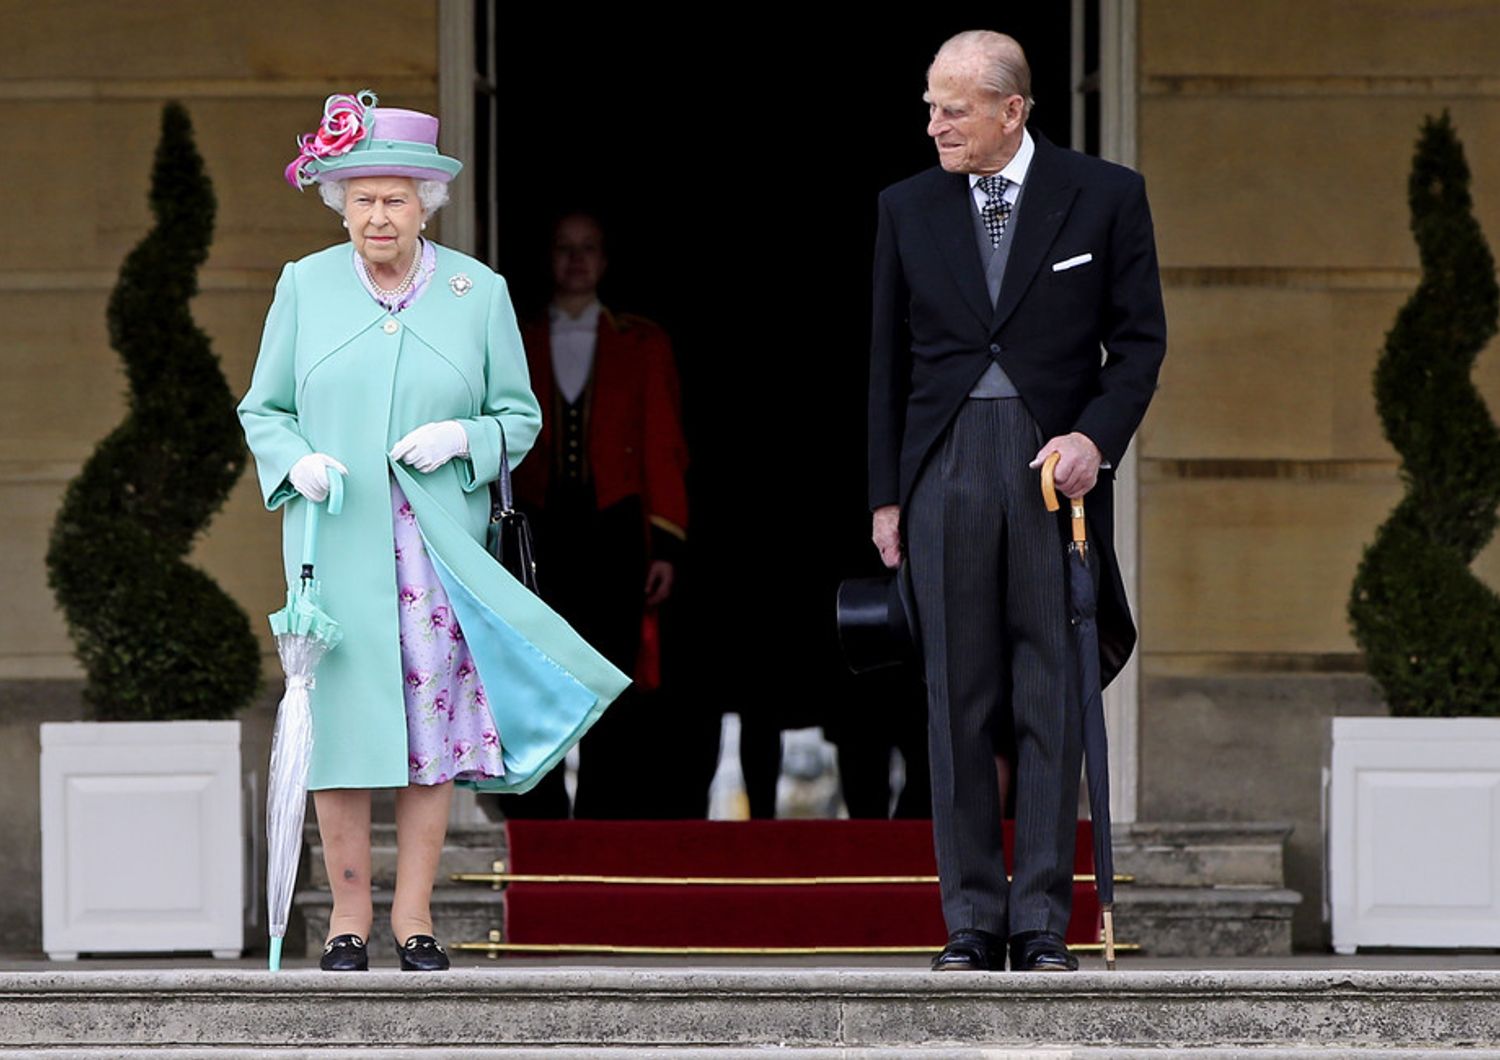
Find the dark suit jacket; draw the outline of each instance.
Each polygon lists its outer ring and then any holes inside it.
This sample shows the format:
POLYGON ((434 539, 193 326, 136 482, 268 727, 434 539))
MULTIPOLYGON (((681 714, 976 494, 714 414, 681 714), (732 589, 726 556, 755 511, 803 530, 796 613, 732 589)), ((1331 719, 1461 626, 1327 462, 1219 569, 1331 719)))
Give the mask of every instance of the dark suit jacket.
MULTIPOLYGON (((990 304, 975 234, 968 177, 935 167, 882 191, 875 254, 869 421, 869 500, 872 508, 905 503, 927 458, 992 358, 999 360, 1047 438, 1077 430, 1094 440, 1107 462, 1117 466, 1153 395, 1167 340, 1153 233, 1142 177, 1129 169, 1062 148, 1033 132, 1036 150, 1028 173, 999 300, 990 304), (1057 271, 1052 266, 1087 254, 1092 260, 1057 271)), ((1099 622, 1102 666, 1106 683, 1121 669, 1135 643, 1135 633, 1113 549, 1112 471, 1105 469, 1086 503, 1102 574, 1099 622)))

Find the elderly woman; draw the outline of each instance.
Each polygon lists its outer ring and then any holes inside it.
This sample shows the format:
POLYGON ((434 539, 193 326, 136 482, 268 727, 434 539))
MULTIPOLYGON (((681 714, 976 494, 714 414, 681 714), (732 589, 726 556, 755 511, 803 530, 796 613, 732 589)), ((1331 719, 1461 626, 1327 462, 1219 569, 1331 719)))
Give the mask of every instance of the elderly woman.
POLYGON ((390 922, 403 970, 442 970, 450 963, 433 933, 430 902, 455 782, 494 791, 526 791, 551 769, 626 685, 628 680, 504 570, 483 547, 490 509, 488 487, 501 473, 502 451, 516 464, 538 435, 540 418, 505 281, 479 261, 433 243, 421 235, 462 163, 437 152, 437 118, 412 111, 377 107, 373 93, 329 97, 319 130, 298 140, 304 151, 286 170, 293 187, 318 185, 325 203, 341 215, 349 240, 285 265, 268 314, 252 382, 238 409, 268 509, 283 508, 283 557, 289 584, 298 574, 306 508, 328 497, 330 466, 346 477, 344 511, 323 521, 318 574, 325 609, 344 627, 344 641, 321 663, 313 693, 314 746, 309 778, 335 903, 321 965, 326 970, 365 970, 371 921, 370 789, 396 788, 397 878, 390 922))

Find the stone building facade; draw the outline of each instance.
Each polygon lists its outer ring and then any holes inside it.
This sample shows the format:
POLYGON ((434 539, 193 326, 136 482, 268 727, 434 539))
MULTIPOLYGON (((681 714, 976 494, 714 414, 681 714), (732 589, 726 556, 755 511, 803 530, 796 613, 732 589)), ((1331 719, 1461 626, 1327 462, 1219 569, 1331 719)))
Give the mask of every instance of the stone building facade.
MULTIPOLYGON (((1136 519, 1123 519, 1121 553, 1134 570, 1143 649, 1128 686, 1114 702, 1124 818, 1159 820, 1286 820, 1294 823, 1288 883, 1306 896, 1296 924, 1299 944, 1322 945, 1319 782, 1330 715, 1383 711, 1349 635, 1344 603, 1361 549, 1400 495, 1396 463, 1376 418, 1369 383, 1384 333, 1417 280, 1415 248, 1406 229, 1405 182, 1421 118, 1448 108, 1468 149, 1480 224, 1500 244, 1500 0, 1099 0, 1104 152, 1144 171, 1156 220, 1172 339, 1160 392, 1121 484, 1135 499, 1136 519)), ((0 821, 0 845, 12 853, 1 873, 0 944, 18 950, 37 946, 36 723, 80 716, 76 665, 42 567, 48 533, 63 486, 122 413, 123 374, 105 333, 105 305, 120 260, 148 226, 145 191, 161 102, 175 98, 187 104, 219 199, 218 229, 195 309, 235 389, 247 383, 268 295, 281 263, 337 239, 337 220, 310 195, 297 202, 279 176, 293 145, 264 130, 307 128, 309 101, 352 86, 379 85, 385 102, 430 111, 461 97, 472 59, 472 4, 455 0, 361 4, 358 34, 341 7, 274 0, 248 5, 195 0, 0 2, 0 184, 10 208, 0 307, 10 327, 0 350, 0 595, 0 768, 11 809, 0 821)), ((193 556, 256 616, 276 608, 283 590, 246 558, 275 555, 277 530, 246 477, 193 556)), ((248 757, 262 752, 269 700, 247 715, 248 757)), ((1486 353, 1475 374, 1485 395, 1500 395, 1500 359, 1486 353)), ((1490 584, 1500 583, 1500 554, 1491 548, 1478 565, 1490 584)), ((464 246, 461 197, 446 238, 464 246)), ((445 110, 445 138, 465 135, 445 110)))

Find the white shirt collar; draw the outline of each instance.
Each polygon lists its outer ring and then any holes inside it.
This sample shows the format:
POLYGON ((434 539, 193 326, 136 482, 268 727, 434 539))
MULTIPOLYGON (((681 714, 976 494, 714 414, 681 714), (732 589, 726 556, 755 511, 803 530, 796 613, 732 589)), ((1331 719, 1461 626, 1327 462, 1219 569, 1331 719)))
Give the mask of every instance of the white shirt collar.
MULTIPOLYGON (((1023 184, 1035 153, 1035 144, 1028 130, 1023 127, 1022 141, 1015 154, 999 174, 1018 187, 1023 184)), ((969 182, 971 191, 981 178, 979 174, 969 174, 969 182)))
POLYGON ((554 303, 549 308, 549 315, 551 323, 555 327, 560 324, 567 327, 582 329, 596 329, 602 308, 601 302, 596 300, 591 303, 576 317, 572 317, 554 303))

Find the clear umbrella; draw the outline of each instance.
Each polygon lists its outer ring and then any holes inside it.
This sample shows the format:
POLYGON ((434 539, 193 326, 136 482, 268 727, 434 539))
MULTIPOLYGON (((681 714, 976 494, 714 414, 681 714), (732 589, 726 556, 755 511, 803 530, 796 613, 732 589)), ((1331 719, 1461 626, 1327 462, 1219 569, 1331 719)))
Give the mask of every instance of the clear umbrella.
MULTIPOLYGON (((267 792, 267 894, 270 941, 270 970, 280 970, 282 949, 300 855, 307 794, 307 777, 313 742, 310 695, 318 662, 342 640, 342 628, 319 607, 319 585, 313 576, 322 505, 309 503, 305 521, 302 563, 299 584, 288 588, 286 607, 269 616, 286 677, 286 691, 279 706, 273 734, 267 792)), ((328 515, 338 515, 343 503, 343 478, 337 470, 329 466, 328 515)))

